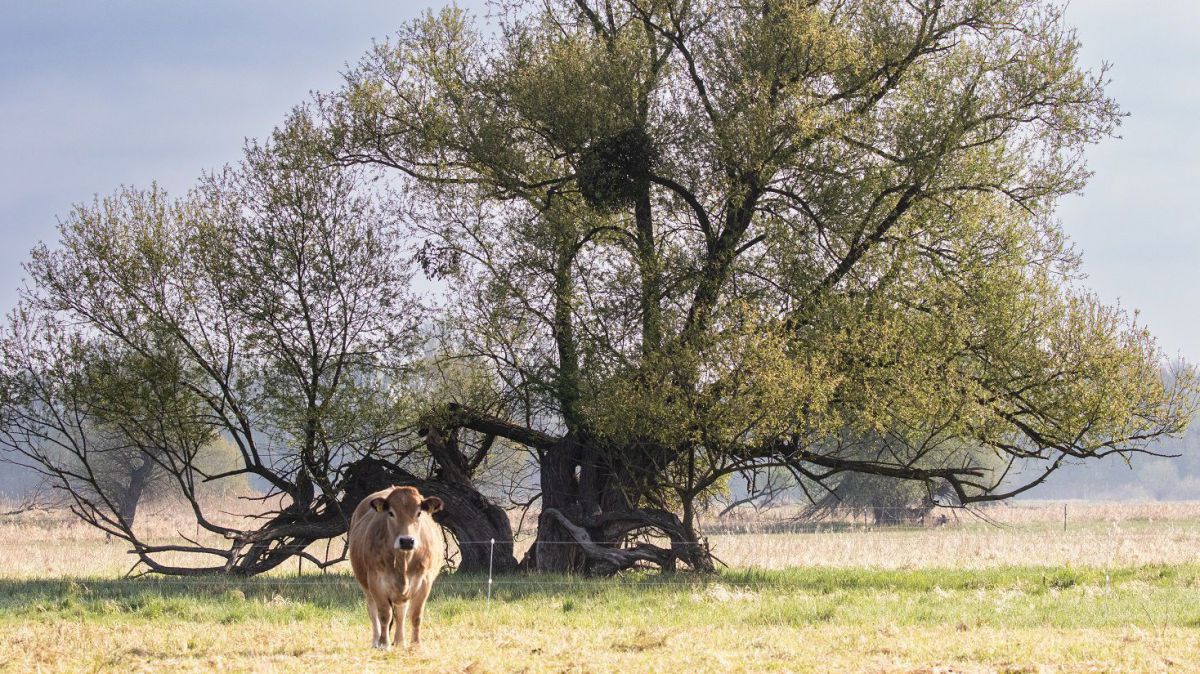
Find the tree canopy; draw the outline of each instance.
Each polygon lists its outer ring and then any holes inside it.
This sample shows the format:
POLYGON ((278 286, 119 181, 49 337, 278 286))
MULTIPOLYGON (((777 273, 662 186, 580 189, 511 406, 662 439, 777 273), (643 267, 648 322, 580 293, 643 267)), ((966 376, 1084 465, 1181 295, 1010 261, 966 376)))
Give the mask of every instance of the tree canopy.
POLYGON ((1139 449, 1158 434, 1179 432, 1192 409, 1190 374, 1163 385, 1161 353, 1123 310, 1104 306, 1078 286, 1078 260, 1053 216, 1058 201, 1086 183, 1085 147, 1114 133, 1122 113, 1104 91, 1105 75, 1078 66, 1078 42, 1055 2, 995 0, 929 0, 922 2, 744 2, 648 0, 519 3, 505 11, 492 33, 456 8, 428 15, 371 52, 324 104, 342 162, 391 168, 407 195, 426 270, 447 280, 456 302, 447 315, 463 350, 495 364, 518 415, 567 442, 541 459, 544 507, 570 509, 569 519, 649 504, 682 507, 685 529, 691 526, 689 503, 736 470, 780 464, 811 480, 846 471, 949 484, 961 504, 1008 497, 1036 484, 1065 461, 1139 449))

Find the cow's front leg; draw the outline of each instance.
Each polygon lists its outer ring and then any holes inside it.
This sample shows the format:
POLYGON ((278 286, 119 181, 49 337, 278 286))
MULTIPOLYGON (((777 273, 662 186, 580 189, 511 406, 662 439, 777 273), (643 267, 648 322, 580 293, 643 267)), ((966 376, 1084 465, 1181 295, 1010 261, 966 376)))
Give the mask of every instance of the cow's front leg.
POLYGON ((409 609, 409 601, 403 600, 395 605, 395 628, 393 644, 398 647, 403 647, 405 644, 405 619, 409 609))
POLYGON ((368 593, 367 600, 368 615, 371 623, 372 631, 371 646, 377 648, 379 645, 381 630, 376 603, 372 596, 368 593))
POLYGON ((377 638, 374 647, 386 650, 389 648, 388 638, 393 620, 393 611, 390 602, 383 600, 376 603, 378 622, 378 626, 377 638))

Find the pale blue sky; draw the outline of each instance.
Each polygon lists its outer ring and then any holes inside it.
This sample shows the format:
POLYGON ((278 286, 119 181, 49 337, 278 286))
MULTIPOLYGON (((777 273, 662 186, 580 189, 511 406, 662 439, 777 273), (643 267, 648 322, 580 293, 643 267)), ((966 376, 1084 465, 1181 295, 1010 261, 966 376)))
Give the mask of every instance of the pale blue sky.
MULTIPOLYGON (((237 159, 244 137, 262 137, 311 91, 337 87, 340 71, 368 48, 372 39, 385 37, 407 18, 440 1, 415 1, 215 0, 199 3, 116 0, 0 0, 0 271, 0 311, 12 308, 28 250, 39 240, 53 240, 56 220, 74 204, 125 184, 145 185, 154 179, 173 192, 185 191, 201 171, 237 159)), ((1131 115, 1122 131, 1123 139, 1105 142, 1090 154, 1096 176, 1084 196, 1068 200, 1061 212, 1064 226, 1083 254, 1087 284, 1103 298, 1139 310, 1166 351, 1200 362, 1200 231, 1197 207, 1200 149, 1200 4, 1189 0, 1075 0, 1068 13, 1083 40, 1085 64, 1113 63, 1111 92, 1131 115)))

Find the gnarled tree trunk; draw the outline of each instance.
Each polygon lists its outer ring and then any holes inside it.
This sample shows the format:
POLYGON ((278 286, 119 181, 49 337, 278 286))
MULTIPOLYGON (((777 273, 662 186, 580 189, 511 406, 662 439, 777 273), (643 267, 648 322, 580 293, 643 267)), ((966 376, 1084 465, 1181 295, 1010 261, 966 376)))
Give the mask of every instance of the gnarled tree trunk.
POLYGON ((592 575, 610 575, 643 563, 653 564, 664 570, 674 570, 679 561, 698 571, 712 571, 714 567, 710 551, 693 526, 687 526, 673 513, 664 510, 637 508, 631 503, 629 485, 624 485, 598 450, 569 435, 544 455, 541 465, 542 512, 538 521, 537 539, 522 562, 522 567, 540 572, 581 573, 592 575), (632 538, 641 532, 670 540, 669 548, 648 543, 632 543, 632 538))

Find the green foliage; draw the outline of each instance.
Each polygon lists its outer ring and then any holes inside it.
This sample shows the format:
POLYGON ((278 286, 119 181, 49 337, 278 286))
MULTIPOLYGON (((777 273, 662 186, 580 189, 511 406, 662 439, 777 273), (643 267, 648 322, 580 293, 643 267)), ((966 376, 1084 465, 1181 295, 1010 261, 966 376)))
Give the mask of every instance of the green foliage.
POLYGON ((641 129, 634 128, 615 135, 597 140, 584 149, 580 157, 576 179, 583 198, 588 205, 597 210, 609 212, 632 206, 637 197, 645 193, 649 186, 649 181, 655 158, 652 139, 641 129))

